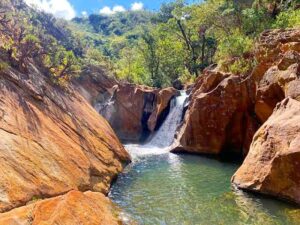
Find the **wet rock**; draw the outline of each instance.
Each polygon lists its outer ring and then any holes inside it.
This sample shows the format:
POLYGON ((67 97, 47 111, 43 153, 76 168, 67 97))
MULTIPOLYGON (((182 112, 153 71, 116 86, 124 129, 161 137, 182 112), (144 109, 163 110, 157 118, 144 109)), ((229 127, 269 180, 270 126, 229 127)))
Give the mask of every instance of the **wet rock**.
POLYGON ((152 133, 157 128, 166 117, 168 113, 170 101, 174 96, 178 94, 178 91, 173 88, 158 89, 145 86, 126 83, 117 83, 111 82, 105 85, 102 84, 103 78, 93 82, 92 86, 90 81, 88 82, 84 81, 81 85, 87 93, 85 96, 91 96, 90 101, 95 108, 110 124, 120 139, 124 142, 139 142, 145 140, 151 132, 152 133))
POLYGON ((178 90, 182 90, 184 87, 182 83, 179 79, 177 79, 173 81, 172 84, 173 87, 178 90))
POLYGON ((144 86, 139 86, 131 84, 125 84, 119 86, 116 92, 113 100, 114 102, 112 106, 114 109, 114 114, 110 117, 109 121, 113 128, 116 132, 119 138, 124 141, 132 142, 136 142, 140 141, 143 136, 147 131, 147 122, 152 112, 155 108, 154 104, 157 90, 144 86))

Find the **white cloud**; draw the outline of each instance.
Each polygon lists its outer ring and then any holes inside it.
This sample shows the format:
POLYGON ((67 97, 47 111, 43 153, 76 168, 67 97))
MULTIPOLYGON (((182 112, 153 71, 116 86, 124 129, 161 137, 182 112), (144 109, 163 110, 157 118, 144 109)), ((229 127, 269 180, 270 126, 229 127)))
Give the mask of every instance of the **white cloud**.
POLYGON ((87 16, 88 18, 88 13, 86 11, 82 11, 81 13, 82 17, 86 18, 87 16))
POLYGON ((110 15, 120 12, 122 12, 126 11, 124 7, 120 5, 118 5, 114 6, 113 8, 111 8, 107 6, 103 7, 100 11, 100 14, 110 15))
POLYGON ((76 13, 73 7, 68 0, 25 0, 25 1, 28 5, 36 7, 41 10, 46 11, 44 12, 50 13, 57 17, 62 18, 69 20, 75 17, 76 15, 76 13))
POLYGON ((103 7, 100 11, 99 10, 100 14, 104 14, 109 15, 114 13, 110 7, 107 6, 103 7))
POLYGON ((122 12, 126 11, 124 7, 119 5, 113 7, 113 12, 122 12))
POLYGON ((132 11, 136 11, 143 10, 144 6, 145 5, 141 2, 133 2, 135 3, 131 4, 131 9, 132 11))

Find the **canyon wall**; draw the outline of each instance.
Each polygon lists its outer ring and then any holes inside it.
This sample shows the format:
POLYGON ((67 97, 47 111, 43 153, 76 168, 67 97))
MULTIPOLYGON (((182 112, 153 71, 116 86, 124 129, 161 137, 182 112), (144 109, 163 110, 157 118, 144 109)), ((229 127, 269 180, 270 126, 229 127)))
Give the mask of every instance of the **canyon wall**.
POLYGON ((171 99, 180 93, 176 89, 172 88, 159 89, 145 86, 118 82, 112 78, 109 78, 101 72, 98 76, 87 76, 79 81, 79 89, 82 94, 110 124, 120 139, 124 142, 141 142, 147 139, 150 134, 157 130, 169 112, 170 104, 171 99))
POLYGON ((282 30, 267 31, 262 34, 256 51, 256 57, 258 61, 258 65, 254 70, 253 77, 256 81, 258 87, 256 96, 255 111, 258 118, 264 123, 254 136, 249 153, 243 164, 232 178, 232 182, 240 188, 270 195, 300 204, 300 108, 300 29, 282 30))
MULTIPOLYGON (((34 213, 34 218, 43 217, 44 224, 56 224, 60 221, 71 219, 75 212, 72 206, 80 208, 80 204, 86 204, 90 202, 96 206, 92 209, 82 209, 76 212, 76 217, 87 220, 95 218, 95 213, 100 215, 97 222, 114 217, 110 209, 110 203, 103 195, 94 193, 81 193, 91 191, 107 194, 111 182, 129 161, 130 157, 109 125, 72 86, 64 90, 52 84, 49 79, 42 75, 36 67, 29 65, 29 73, 23 74, 13 69, 4 70, 0 74, 0 165, 1 169, 0 180, 0 224, 11 224, 9 217, 22 221, 27 212, 34 213), (51 198, 51 200, 24 207, 23 206, 45 198, 51 198), (65 204, 64 212, 57 212, 65 204), (70 193, 73 189, 78 192, 70 193)), ((70 221, 63 224, 75 224, 70 221)))
POLYGON ((240 188, 271 195, 300 204, 300 185, 299 181, 300 149, 299 111, 300 97, 300 29, 287 29, 285 30, 269 30, 262 33, 255 48, 255 59, 257 64, 250 75, 246 77, 222 72, 217 68, 208 68, 197 80, 191 93, 189 106, 172 148, 172 152, 182 152, 217 155, 234 153, 247 156, 242 166, 232 178, 233 183, 240 188))

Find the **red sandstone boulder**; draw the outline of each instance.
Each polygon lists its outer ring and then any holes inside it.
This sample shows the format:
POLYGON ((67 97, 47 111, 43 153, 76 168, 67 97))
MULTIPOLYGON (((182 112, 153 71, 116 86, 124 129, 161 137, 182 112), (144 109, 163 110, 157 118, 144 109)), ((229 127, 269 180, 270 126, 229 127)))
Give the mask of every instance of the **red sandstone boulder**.
POLYGON ((130 157, 121 144, 109 125, 90 105, 78 92, 71 88, 64 91, 54 86, 34 67, 30 65, 30 73, 25 75, 13 70, 0 73, 0 171, 0 213, 23 205, 35 198, 40 198, 56 196, 72 190, 86 191, 91 190, 107 193, 111 182, 123 168, 123 164, 129 161, 130 157))
POLYGON ((58 197, 37 201, 26 206, 15 209, 9 212, 0 214, 0 224, 7 225, 11 225, 15 224, 18 225, 22 224, 39 225, 53 225, 57 224, 70 225, 117 225, 122 223, 116 217, 117 209, 112 204, 109 199, 102 194, 93 192, 87 192, 83 193, 78 191, 71 191, 68 193, 58 197))
POLYGON ((94 106, 99 102, 104 102, 112 96, 119 84, 117 80, 105 69, 97 66, 97 67, 93 66, 89 66, 83 73, 74 83, 81 95, 85 97, 88 102, 93 106, 94 106))
POLYGON ((270 195, 298 203, 300 205, 300 118, 300 102, 291 98, 287 98, 277 105, 272 115, 257 132, 254 137, 250 150, 243 164, 235 174, 232 179, 232 182, 240 188, 249 190, 270 195))
MULTIPOLYGON (((251 139, 256 129, 256 121, 252 120, 250 115, 254 96, 250 95, 256 91, 250 79, 243 80, 238 76, 227 74, 214 70, 206 70, 204 74, 198 78, 191 95, 191 101, 185 116, 183 124, 178 133, 177 138, 172 148, 172 152, 188 152, 195 153, 218 154, 229 151, 240 153, 248 146, 251 139)), ((247 149, 243 151, 246 153, 247 149)))

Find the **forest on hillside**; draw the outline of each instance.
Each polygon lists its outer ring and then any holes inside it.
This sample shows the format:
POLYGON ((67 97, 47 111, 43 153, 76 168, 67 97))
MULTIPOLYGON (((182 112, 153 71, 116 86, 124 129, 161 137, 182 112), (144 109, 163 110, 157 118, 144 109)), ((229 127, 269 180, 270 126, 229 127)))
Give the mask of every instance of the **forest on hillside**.
POLYGON ((0 4, 0 39, 0 71, 10 67, 17 67, 22 71, 27 71, 27 64, 34 61, 55 83, 65 86, 71 79, 87 75, 86 71, 93 67, 99 67, 104 68, 120 80, 157 87, 169 86, 178 79, 184 83, 191 83, 208 66, 212 64, 218 64, 223 71, 243 75, 248 74, 256 63, 253 56, 254 43, 262 31, 273 28, 290 28, 300 26, 300 0, 208 0, 195 4, 186 4, 183 0, 179 0, 162 5, 158 12, 144 10, 121 12, 111 15, 92 14, 86 17, 76 18, 70 21, 55 18, 51 15, 29 7, 21 0, 3 0, 0 4))

